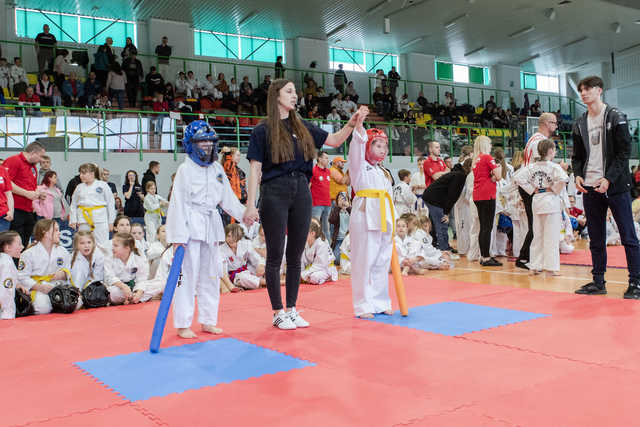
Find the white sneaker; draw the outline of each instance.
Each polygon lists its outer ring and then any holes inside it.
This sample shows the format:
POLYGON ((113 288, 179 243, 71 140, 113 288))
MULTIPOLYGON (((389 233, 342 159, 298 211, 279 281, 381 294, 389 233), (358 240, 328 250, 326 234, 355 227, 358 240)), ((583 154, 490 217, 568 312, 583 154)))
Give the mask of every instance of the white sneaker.
POLYGON ((282 330, 289 330, 296 329, 296 324, 292 320, 289 314, 285 312, 282 308, 278 313, 274 315, 273 322, 273 326, 274 326, 282 330))
POLYGON ((290 311, 287 313, 289 316, 291 320, 295 325, 296 327, 301 328, 305 328, 310 326, 309 322, 303 319, 297 311, 295 307, 292 307, 290 311))

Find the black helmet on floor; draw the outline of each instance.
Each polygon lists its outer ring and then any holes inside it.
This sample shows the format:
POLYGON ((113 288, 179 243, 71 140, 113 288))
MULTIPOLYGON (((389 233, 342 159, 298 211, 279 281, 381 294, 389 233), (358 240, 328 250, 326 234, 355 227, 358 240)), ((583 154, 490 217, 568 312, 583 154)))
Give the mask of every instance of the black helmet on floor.
POLYGON ((16 288, 14 297, 16 309, 16 317, 23 317, 35 314, 34 313, 34 308, 31 299, 30 294, 25 292, 18 288, 16 288))
POLYGON ((109 292, 103 283, 99 281, 95 281, 90 284, 84 288, 82 292, 82 296, 83 304, 85 308, 91 308, 104 307, 108 305, 110 293, 109 292))
POLYGON ((80 295, 80 291, 74 286, 66 284, 64 285, 57 285, 48 293, 51 303, 53 313, 60 313, 71 314, 76 308, 80 295))

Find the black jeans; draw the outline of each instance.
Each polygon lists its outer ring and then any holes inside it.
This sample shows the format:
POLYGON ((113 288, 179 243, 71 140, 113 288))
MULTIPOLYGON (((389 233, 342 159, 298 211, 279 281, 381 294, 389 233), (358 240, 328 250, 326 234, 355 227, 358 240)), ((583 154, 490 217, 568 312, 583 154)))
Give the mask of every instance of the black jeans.
POLYGON ((474 201, 477 209, 480 224, 479 241, 479 245, 482 258, 490 258, 490 251, 491 235, 495 214, 496 202, 494 198, 493 200, 486 200, 474 201))
POLYGON ((267 254, 266 258, 265 279, 273 311, 283 309, 280 287, 280 269, 283 255, 285 251, 285 239, 287 240, 286 249, 286 308, 296 307, 300 280, 301 266, 301 258, 307 239, 311 217, 312 199, 307 178, 303 173, 294 172, 275 178, 261 185, 260 192, 259 213, 265 236, 267 254))
POLYGON ((14 218, 10 226, 10 230, 15 231, 20 234, 23 245, 25 248, 27 247, 33 232, 34 226, 36 222, 36 217, 33 212, 29 212, 15 208, 14 211, 14 218))
POLYGON ((631 199, 629 191, 610 196, 597 192, 591 187, 584 186, 588 193, 583 195, 584 209, 590 241, 589 244, 593 266, 592 273, 595 283, 603 284, 607 261, 606 240, 606 224, 607 210, 611 209, 612 215, 618 227, 628 266, 629 280, 636 283, 640 282, 640 245, 636 235, 631 207, 631 199))
POLYGON ((528 230, 521 248, 519 254, 518 260, 527 263, 530 261, 530 247, 532 242, 533 236, 533 221, 532 202, 533 196, 529 194, 521 188, 518 188, 519 192, 524 204, 525 210, 527 216, 528 230))

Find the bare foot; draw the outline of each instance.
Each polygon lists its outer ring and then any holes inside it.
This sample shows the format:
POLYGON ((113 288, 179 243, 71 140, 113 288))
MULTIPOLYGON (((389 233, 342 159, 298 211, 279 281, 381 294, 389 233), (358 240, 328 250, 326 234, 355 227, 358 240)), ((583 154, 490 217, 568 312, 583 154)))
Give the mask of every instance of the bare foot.
POLYGON ((382 312, 383 314, 388 315, 392 315, 394 314, 393 310, 386 310, 382 312))
POLYGON ((204 333, 205 332, 213 334, 222 334, 223 332, 223 330, 213 325, 202 325, 202 329, 204 333))
POLYGON ((357 317, 364 319, 374 318, 373 317, 375 316, 371 313, 367 313, 360 315, 357 317))
POLYGON ((402 270, 401 275, 403 276, 407 276, 409 273, 409 267, 404 267, 402 270))
POLYGON ((562 274, 558 271, 550 271, 549 274, 550 272, 551 276, 559 276, 562 274))
POLYGON ((139 291, 134 292, 131 302, 135 304, 139 303, 143 295, 143 291, 139 290, 139 291))
POLYGON ((184 339, 192 339, 197 337, 197 335, 189 328, 179 328, 177 331, 178 336, 179 336, 184 339))

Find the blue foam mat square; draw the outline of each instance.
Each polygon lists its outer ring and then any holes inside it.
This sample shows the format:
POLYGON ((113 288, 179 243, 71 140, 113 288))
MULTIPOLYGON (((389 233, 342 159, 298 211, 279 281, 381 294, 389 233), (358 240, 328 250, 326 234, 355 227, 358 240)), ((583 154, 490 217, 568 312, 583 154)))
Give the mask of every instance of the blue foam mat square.
POLYGON ((407 317, 402 317, 398 311, 391 316, 383 315, 377 315, 373 318, 367 320, 415 329, 450 336, 456 336, 468 333, 549 316, 544 314, 479 305, 457 302, 444 302, 422 306, 412 307, 407 317))
POLYGON ((147 351, 89 360, 74 363, 79 367, 130 401, 142 400, 225 383, 312 366, 316 364, 232 338, 223 338, 215 340, 160 349, 155 355, 147 351))

